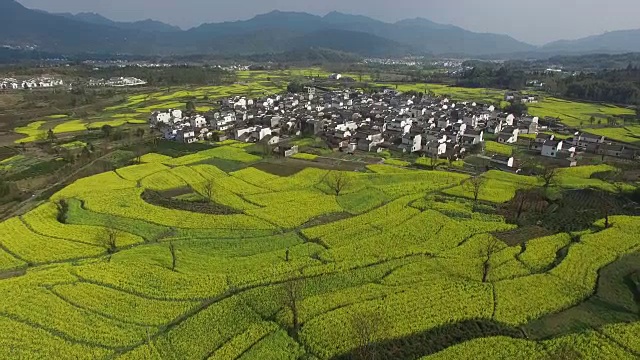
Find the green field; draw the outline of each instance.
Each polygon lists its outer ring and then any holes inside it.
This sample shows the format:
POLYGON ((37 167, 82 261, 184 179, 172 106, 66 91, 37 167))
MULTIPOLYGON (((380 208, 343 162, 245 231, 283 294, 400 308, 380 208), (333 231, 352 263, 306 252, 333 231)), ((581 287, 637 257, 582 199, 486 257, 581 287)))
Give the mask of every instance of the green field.
POLYGON ((589 129, 589 132, 595 134, 604 136, 607 138, 613 139, 628 143, 633 144, 637 146, 640 145, 640 128, 639 124, 634 126, 630 126, 614 128, 607 128, 589 129))
POLYGON ((513 152, 513 146, 505 144, 503 144, 493 141, 485 141, 485 150, 487 154, 495 154, 507 156, 511 156, 513 152))
POLYGON ((436 96, 445 96, 450 97, 451 100, 462 101, 474 101, 498 105, 504 98, 504 90, 481 88, 469 88, 450 86, 438 84, 426 84, 415 83, 413 84, 379 84, 381 85, 404 92, 409 91, 415 91, 425 93, 433 92, 436 96))
POLYGON ((538 103, 529 104, 529 113, 534 116, 559 118, 565 125, 572 127, 579 127, 585 125, 597 125, 598 118, 602 123, 607 124, 607 118, 625 115, 635 115, 635 110, 623 108, 611 105, 607 105, 584 103, 559 99, 549 97, 538 103), (590 117, 595 117, 596 123, 590 124, 590 117))
MULTIPOLYGON (((389 358, 463 359, 549 359, 566 343, 584 358, 636 359, 638 355, 638 323, 605 319, 596 327, 575 327, 543 340, 523 339, 519 328, 551 314, 559 313, 590 298, 596 287, 598 271, 623 256, 640 252, 640 217, 612 216, 610 228, 604 229, 600 220, 587 232, 528 240, 527 246, 508 246, 493 235, 516 228, 491 210, 494 204, 511 200, 517 189, 541 185, 539 179, 491 171, 485 174, 487 185, 480 195, 484 211, 478 211, 467 185, 468 175, 436 171, 412 170, 397 166, 370 165, 367 172, 339 172, 308 167, 285 178, 250 166, 261 159, 232 142, 207 150, 177 159, 155 153, 142 156, 142 163, 77 180, 28 213, 0 223, 0 286, 3 296, 0 319, 6 330, 0 334, 0 353, 3 358, 146 359, 330 359, 355 357, 363 341, 375 342, 381 354, 404 353, 389 358), (213 159, 244 164, 239 171, 226 172, 210 164, 213 159), (170 200, 160 203, 149 202, 149 191, 170 200), (490 245, 495 252, 486 260, 482 252, 490 245), (335 181, 339 177, 344 185, 336 196, 335 181), (565 247, 567 255, 557 261, 557 250, 565 247), (458 335, 439 340, 444 332, 458 335), (363 339, 362 327, 372 331, 363 339)), ((591 178, 593 174, 610 170, 606 165, 563 170, 556 186, 558 190, 597 187, 608 189, 609 184, 591 178)), ((13 157, 2 165, 18 163, 13 157)))

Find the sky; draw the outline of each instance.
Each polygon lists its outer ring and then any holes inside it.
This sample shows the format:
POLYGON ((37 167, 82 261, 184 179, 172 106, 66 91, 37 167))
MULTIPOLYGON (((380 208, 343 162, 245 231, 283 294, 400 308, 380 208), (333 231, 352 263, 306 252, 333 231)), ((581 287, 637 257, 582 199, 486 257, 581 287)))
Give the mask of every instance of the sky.
POLYGON ((376 19, 391 22, 407 18, 423 17, 439 23, 456 25, 472 31, 507 34, 519 40, 538 45, 561 39, 575 39, 608 31, 640 28, 640 1, 636 0, 435 0, 246 0, 239 1, 223 0, 18 0, 24 6, 54 12, 95 12, 117 21, 132 21, 150 18, 179 26, 185 29, 207 22, 217 22, 243 20, 274 10, 299 11, 320 15, 333 11, 369 16, 376 19))

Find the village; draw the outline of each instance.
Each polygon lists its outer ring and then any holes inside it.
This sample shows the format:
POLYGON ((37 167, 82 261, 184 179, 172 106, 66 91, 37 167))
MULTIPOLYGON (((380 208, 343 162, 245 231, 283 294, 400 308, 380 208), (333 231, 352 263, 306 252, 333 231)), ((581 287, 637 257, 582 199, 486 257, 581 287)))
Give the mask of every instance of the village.
MULTIPOLYGON (((445 97, 430 97, 422 94, 402 93, 389 89, 371 95, 352 90, 322 91, 313 87, 307 87, 305 93, 273 95, 258 99, 252 99, 241 96, 231 97, 220 101, 218 110, 206 113, 187 112, 175 109, 154 112, 149 119, 151 127, 159 130, 165 139, 186 143, 209 140, 220 141, 230 139, 250 143, 262 143, 286 157, 297 152, 297 147, 289 144, 291 140, 301 136, 319 136, 332 150, 348 153, 378 153, 387 152, 454 161, 474 153, 493 167, 513 171, 518 171, 518 161, 513 155, 485 153, 485 142, 489 141, 507 145, 517 145, 547 163, 560 167, 576 167, 583 154, 631 159, 637 158, 639 151, 625 144, 609 141, 603 137, 570 129, 550 118, 541 119, 533 116, 518 116, 503 112, 492 105, 466 101, 457 102, 445 97)), ((505 100, 525 102, 537 102, 536 97, 505 93, 505 100)))
POLYGON ((37 78, 32 78, 20 80, 13 78, 0 78, 0 90, 23 90, 37 88, 49 88, 56 87, 64 85, 64 80, 50 77, 35 77, 37 78))

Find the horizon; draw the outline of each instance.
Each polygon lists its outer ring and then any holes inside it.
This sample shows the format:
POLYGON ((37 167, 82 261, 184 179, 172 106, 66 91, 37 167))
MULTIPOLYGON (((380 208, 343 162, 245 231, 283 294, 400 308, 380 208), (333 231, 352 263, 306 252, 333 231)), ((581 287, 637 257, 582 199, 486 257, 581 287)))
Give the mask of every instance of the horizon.
MULTIPOLYGON (((64 0, 53 2, 41 0, 16 0, 25 7, 57 13, 76 13, 88 12, 95 13, 114 21, 129 22, 148 20, 155 20, 187 30, 204 24, 240 21, 248 20, 256 16, 276 11, 306 13, 322 17, 331 12, 365 16, 380 21, 391 23, 407 19, 423 18, 441 24, 457 26, 473 32, 502 34, 532 45, 539 46, 560 40, 573 40, 613 31, 639 29, 640 25, 635 23, 635 19, 621 18, 611 10, 620 10, 621 6, 610 6, 601 14, 597 14, 601 24, 587 21, 589 26, 583 29, 576 26, 569 26, 555 22, 539 23, 538 27, 531 28, 523 18, 509 23, 485 21, 478 25, 476 17, 488 18, 497 15, 493 12, 486 12, 467 20, 468 13, 473 13, 473 7, 479 5, 470 3, 466 0, 454 0, 453 3, 464 3, 466 6, 434 4, 422 11, 390 12, 378 13, 382 0, 374 0, 365 11, 358 11, 335 0, 329 1, 322 4, 310 4, 304 8, 285 0, 275 1, 275 8, 264 7, 264 2, 251 7, 252 12, 237 11, 232 9, 222 16, 220 12, 212 14, 194 14, 189 16, 190 11, 176 12, 172 10, 174 6, 180 6, 184 3, 194 3, 203 7, 202 0, 184 0, 179 4, 173 1, 154 1, 154 7, 145 6, 149 0, 127 0, 128 12, 117 6, 90 1, 72 0, 64 0), (602 23, 606 21, 614 20, 618 26, 614 28, 609 27, 602 23), (559 25, 567 35, 555 35, 559 25), (547 35, 540 33, 540 29, 548 29, 547 35), (455 10, 466 9, 466 11, 454 11, 452 15, 450 7, 455 10), (501 27, 511 26, 510 31, 501 27), (326 5, 336 4, 332 9, 326 5)), ((545 7, 544 3, 555 3, 550 0, 542 0, 532 9, 524 9, 536 4, 523 4, 516 10, 529 12, 545 7)), ((413 0, 399 0, 398 8, 404 9, 413 0)), ((584 3, 594 3, 594 0, 582 1, 581 6, 585 8, 584 3)), ((611 0, 616 3, 625 3, 629 0, 611 0)), ((122 2, 124 7, 124 0, 115 0, 111 3, 122 2)), ((492 0, 493 3, 500 3, 504 0, 492 0)), ((630 3, 631 8, 638 5, 630 3)), ((561 14, 550 13, 556 17, 561 14)), ((349 1, 349 5, 358 1, 349 1)), ((358 10, 364 10, 361 6, 358 10)))

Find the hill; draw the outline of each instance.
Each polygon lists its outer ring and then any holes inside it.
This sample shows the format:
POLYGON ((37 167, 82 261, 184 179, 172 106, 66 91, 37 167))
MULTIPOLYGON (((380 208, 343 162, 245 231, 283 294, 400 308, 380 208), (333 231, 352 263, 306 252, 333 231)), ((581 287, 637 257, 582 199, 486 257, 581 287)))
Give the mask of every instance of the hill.
POLYGON ((0 34, 0 42, 12 45, 37 45, 41 50, 70 53, 91 52, 109 52, 147 55, 152 54, 251 54, 279 52, 296 50, 302 47, 319 47, 342 51, 348 51, 367 56, 452 53, 477 55, 531 50, 535 48, 504 35, 474 33, 455 26, 437 24, 425 19, 415 19, 402 21, 392 24, 361 16, 332 12, 323 17, 304 13, 274 11, 269 13, 256 16, 250 20, 207 24, 185 31, 154 20, 147 20, 129 23, 113 21, 95 13, 65 14, 49 14, 42 11, 28 9, 13 0, 0 0, 0 18, 6 30, 0 34))
POLYGON ((137 30, 151 32, 171 32, 182 31, 179 27, 171 25, 158 21, 150 19, 132 22, 120 22, 114 21, 96 13, 83 12, 83 13, 74 14, 66 13, 56 14, 64 17, 92 24, 112 26, 123 29, 132 30, 137 30))
POLYGON ((543 46, 542 50, 546 51, 563 50, 568 52, 595 53, 593 52, 611 53, 640 52, 640 29, 634 30, 624 30, 608 32, 600 35, 591 36, 575 40, 562 40, 553 42, 543 46))

